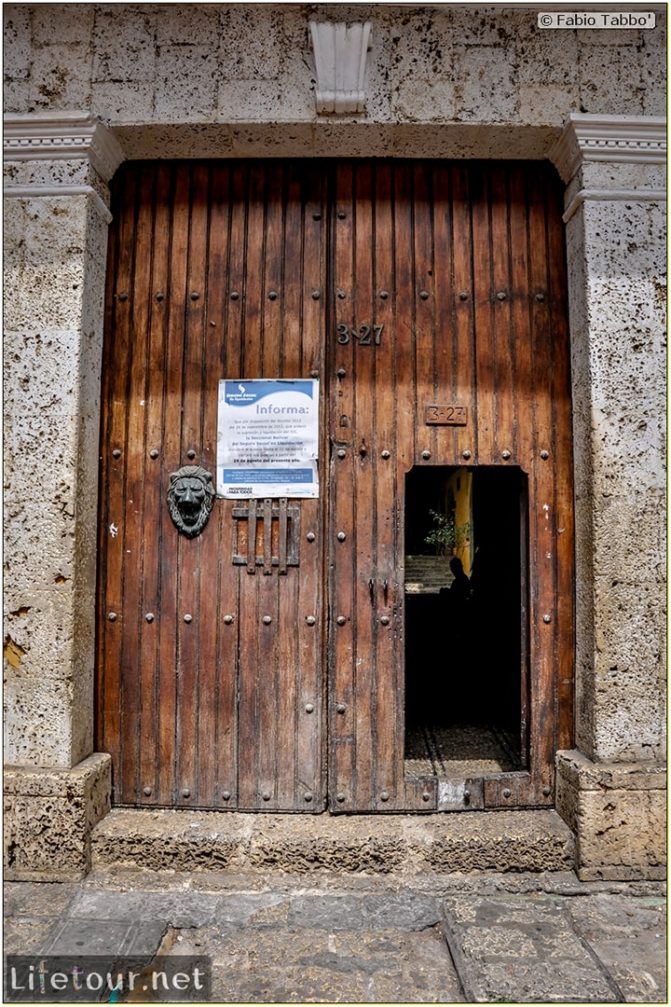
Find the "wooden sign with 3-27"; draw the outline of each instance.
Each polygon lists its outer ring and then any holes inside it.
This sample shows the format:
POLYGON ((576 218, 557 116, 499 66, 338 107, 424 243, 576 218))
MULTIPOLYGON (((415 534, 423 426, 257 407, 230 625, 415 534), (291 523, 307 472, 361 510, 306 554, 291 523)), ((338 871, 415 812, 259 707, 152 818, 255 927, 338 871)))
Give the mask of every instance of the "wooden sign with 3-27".
POLYGON ((460 426, 467 425, 467 407, 458 405, 427 405, 425 409, 425 423, 428 425, 447 425, 460 426))

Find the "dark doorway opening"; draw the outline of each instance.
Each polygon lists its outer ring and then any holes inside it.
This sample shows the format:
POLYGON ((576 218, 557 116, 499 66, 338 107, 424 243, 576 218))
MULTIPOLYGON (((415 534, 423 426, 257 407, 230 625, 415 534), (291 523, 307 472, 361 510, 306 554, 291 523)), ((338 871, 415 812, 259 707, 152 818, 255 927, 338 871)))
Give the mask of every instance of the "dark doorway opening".
POLYGON ((527 716, 527 476, 517 467, 449 467, 415 467, 406 477, 405 588, 406 771, 410 776, 431 774, 454 785, 465 779, 524 769, 528 765, 526 728, 527 716))

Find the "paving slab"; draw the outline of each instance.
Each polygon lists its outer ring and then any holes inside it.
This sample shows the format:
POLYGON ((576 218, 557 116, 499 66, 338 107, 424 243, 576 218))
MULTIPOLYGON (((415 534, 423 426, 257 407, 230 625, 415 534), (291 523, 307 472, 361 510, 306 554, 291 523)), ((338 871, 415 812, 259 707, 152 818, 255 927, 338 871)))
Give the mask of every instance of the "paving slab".
POLYGON ((451 896, 444 900, 446 938, 468 1002, 564 1003, 569 1002, 623 1002, 625 998, 615 979, 589 946, 575 931, 570 913, 557 899, 544 895, 508 896, 499 897, 451 896))
POLYGON ((327 929, 268 931, 237 931, 208 927, 178 935, 183 939, 173 946, 176 954, 199 954, 205 947, 212 958, 212 999, 227 1002, 297 1002, 368 1003, 383 1002, 450 1003, 463 1001, 460 984, 439 926, 412 933, 398 929, 342 931, 329 933, 327 929))
POLYGON ((212 960, 212 1000, 227 1002, 582 1002, 666 1002, 665 888, 660 882, 581 882, 570 872, 519 875, 469 874, 358 877, 330 875, 300 878, 280 873, 252 874, 152 871, 114 867, 72 884, 9 883, 5 887, 5 948, 7 954, 136 955, 150 963, 159 955, 204 955, 212 960))
POLYGON ((166 930, 166 924, 162 922, 112 922, 108 920, 86 920, 66 919, 55 927, 40 951, 51 956, 69 956, 150 955, 154 954, 166 930))
POLYGON ((56 917, 63 913, 80 889, 76 882, 47 883, 23 882, 12 882, 4 885, 4 913, 7 918, 17 916, 44 917, 56 917))
POLYGON ((659 897, 645 897, 633 899, 609 894, 600 894, 589 899, 571 900, 568 906, 576 931, 584 938, 615 979, 628 1002, 667 1003, 666 958, 666 901, 659 897))
POLYGON ((39 954, 53 936, 55 925, 54 920, 46 918, 40 918, 12 917, 6 916, 3 929, 3 950, 6 955, 31 954, 39 954))

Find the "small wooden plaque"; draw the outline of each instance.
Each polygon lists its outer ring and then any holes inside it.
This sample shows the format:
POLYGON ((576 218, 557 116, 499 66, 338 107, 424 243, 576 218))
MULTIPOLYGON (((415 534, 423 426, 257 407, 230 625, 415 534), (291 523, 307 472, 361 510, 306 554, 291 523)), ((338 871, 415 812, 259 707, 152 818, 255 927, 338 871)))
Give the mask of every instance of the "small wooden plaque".
POLYGON ((428 425, 442 425, 463 426, 467 425, 467 407, 459 405, 427 405, 425 408, 425 423, 428 425))

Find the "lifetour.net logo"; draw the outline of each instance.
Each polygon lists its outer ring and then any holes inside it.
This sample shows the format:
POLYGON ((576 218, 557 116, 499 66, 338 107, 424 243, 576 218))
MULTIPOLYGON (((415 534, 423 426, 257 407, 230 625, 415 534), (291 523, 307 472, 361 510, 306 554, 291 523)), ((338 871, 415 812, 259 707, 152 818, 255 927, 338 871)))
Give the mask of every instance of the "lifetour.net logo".
POLYGON ((86 956, 8 955, 5 960, 4 1003, 23 1002, 48 1004, 77 1003, 163 1002, 172 1003, 209 1001, 211 993, 211 962, 207 956, 161 956, 148 960, 148 956, 86 956))

